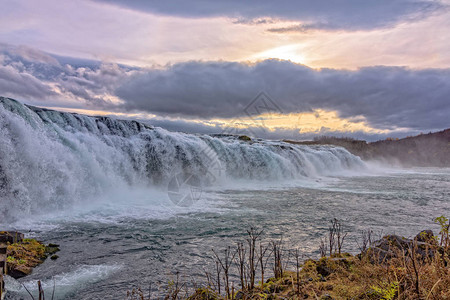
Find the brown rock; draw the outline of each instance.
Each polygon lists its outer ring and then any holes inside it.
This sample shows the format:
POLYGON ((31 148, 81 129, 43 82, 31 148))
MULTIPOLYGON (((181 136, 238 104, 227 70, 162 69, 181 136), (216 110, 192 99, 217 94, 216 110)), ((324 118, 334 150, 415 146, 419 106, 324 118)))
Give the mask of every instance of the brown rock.
POLYGON ((31 274, 32 270, 32 268, 24 265, 19 265, 12 269, 9 269, 7 274, 14 278, 17 279, 28 275, 31 274))

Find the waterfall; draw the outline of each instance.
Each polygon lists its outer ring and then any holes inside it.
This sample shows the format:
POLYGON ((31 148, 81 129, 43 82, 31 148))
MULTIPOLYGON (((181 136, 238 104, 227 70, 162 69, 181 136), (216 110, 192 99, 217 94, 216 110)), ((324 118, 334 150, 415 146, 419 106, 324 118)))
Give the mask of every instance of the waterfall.
POLYGON ((360 170, 365 168, 364 162, 341 147, 327 146, 307 146, 257 139, 247 140, 231 135, 200 135, 171 132, 134 121, 102 117, 94 117, 71 113, 66 113, 24 105, 12 99, 0 97, 0 216, 35 213, 47 210, 64 209, 74 203, 91 199, 115 189, 139 187, 166 187, 171 178, 181 173, 195 174, 207 184, 216 184, 228 180, 281 180, 304 179, 330 175, 347 170, 360 170))

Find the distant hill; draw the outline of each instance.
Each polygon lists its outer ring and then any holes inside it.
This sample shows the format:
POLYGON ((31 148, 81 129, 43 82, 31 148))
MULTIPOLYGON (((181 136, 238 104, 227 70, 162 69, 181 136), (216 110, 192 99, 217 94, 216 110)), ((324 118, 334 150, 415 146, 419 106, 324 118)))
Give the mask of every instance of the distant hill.
POLYGON ((302 142, 294 141, 285 141, 293 144, 318 145, 330 144, 344 147, 353 154, 359 156, 365 160, 380 160, 385 162, 394 164, 398 163, 404 166, 427 166, 450 167, 450 128, 439 132, 425 134, 399 139, 387 139, 369 143, 363 140, 358 140, 350 138, 341 138, 324 136, 316 138, 314 141, 306 141, 302 142))

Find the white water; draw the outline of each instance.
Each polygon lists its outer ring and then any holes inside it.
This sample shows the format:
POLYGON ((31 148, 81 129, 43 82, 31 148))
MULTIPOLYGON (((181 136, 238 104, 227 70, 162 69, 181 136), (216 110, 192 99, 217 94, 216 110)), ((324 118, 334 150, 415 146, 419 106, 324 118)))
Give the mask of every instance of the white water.
POLYGON ((172 177, 180 173, 198 175, 204 184, 221 185, 238 181, 265 182, 279 182, 289 180, 311 180, 318 177, 366 170, 366 164, 343 148, 330 146, 302 146, 262 140, 242 141, 233 136, 214 137, 170 132, 160 128, 155 128, 133 121, 117 120, 105 117, 91 117, 30 107, 8 98, 0 98, 0 209, 0 216, 12 220, 19 215, 28 215, 45 212, 66 210, 74 204, 90 204, 120 195, 121 201, 134 196, 130 191, 155 189, 164 190, 172 177))
MULTIPOLYGON (((50 279, 41 282, 44 295, 48 298, 52 298, 52 294, 55 299, 63 299, 66 295, 74 293, 89 284, 94 284, 107 278, 120 270, 120 266, 114 265, 83 265, 75 267, 77 268, 72 271, 59 274, 50 279)), ((11 277, 7 276, 5 280, 5 287, 8 291, 13 293, 17 296, 28 298, 29 292, 36 299, 38 299, 39 295, 37 280, 31 280, 21 283, 11 277)))

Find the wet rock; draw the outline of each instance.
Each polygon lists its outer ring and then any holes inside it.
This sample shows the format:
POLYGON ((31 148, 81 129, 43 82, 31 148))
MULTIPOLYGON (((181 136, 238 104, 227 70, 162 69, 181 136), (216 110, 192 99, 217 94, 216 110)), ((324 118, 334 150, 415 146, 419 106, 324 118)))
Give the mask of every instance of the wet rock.
POLYGON ((52 255, 61 250, 59 249, 58 245, 54 244, 49 244, 49 245, 45 247, 45 251, 47 255, 52 255))
POLYGON ((251 141, 251 138, 245 135, 242 135, 238 137, 239 140, 246 141, 251 141))

